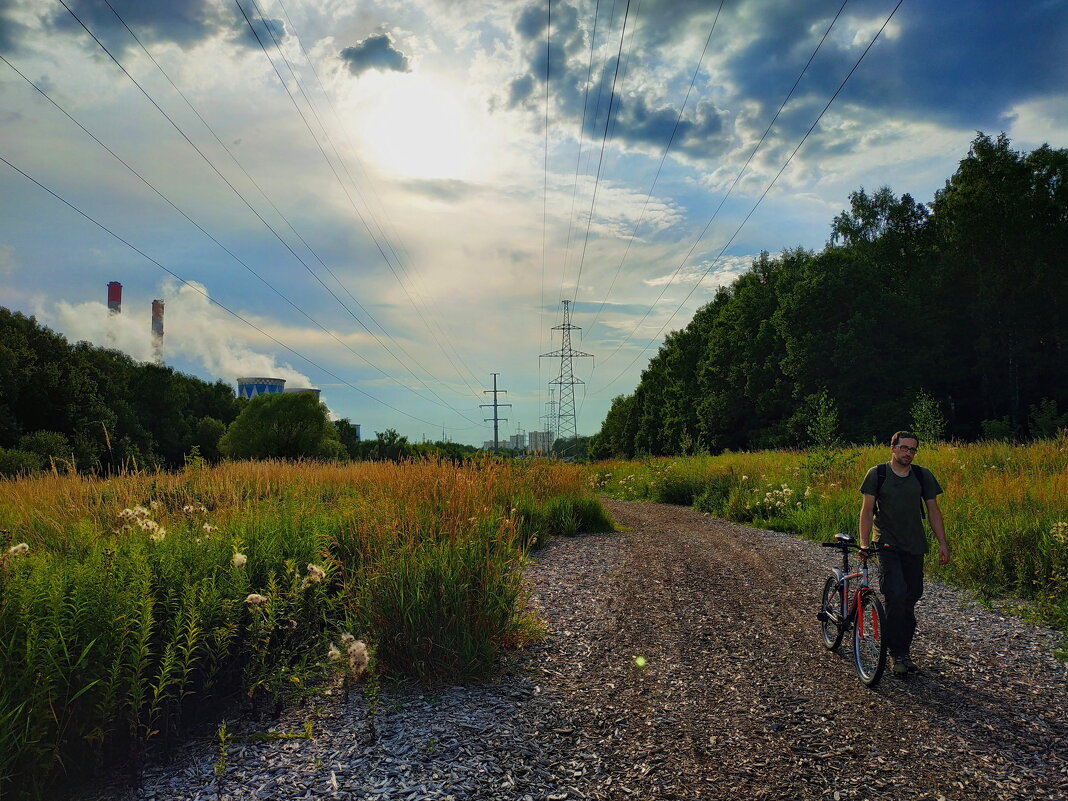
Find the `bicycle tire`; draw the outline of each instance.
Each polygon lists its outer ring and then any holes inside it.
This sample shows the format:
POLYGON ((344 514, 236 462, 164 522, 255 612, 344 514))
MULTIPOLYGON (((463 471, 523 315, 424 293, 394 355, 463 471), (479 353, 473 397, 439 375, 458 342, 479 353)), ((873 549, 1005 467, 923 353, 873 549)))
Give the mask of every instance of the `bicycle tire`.
POLYGON ((820 631, 822 642, 827 649, 833 651, 837 649, 841 643, 844 635, 845 625, 845 611, 843 606, 840 586, 835 578, 829 577, 824 585, 821 597, 820 611, 824 618, 820 620, 820 631))
POLYGON ((870 687, 878 683, 882 676, 886 665, 886 646, 884 638, 885 611, 875 591, 868 591, 861 594, 854 624, 853 636, 854 646, 854 661, 857 672, 863 684, 870 687))

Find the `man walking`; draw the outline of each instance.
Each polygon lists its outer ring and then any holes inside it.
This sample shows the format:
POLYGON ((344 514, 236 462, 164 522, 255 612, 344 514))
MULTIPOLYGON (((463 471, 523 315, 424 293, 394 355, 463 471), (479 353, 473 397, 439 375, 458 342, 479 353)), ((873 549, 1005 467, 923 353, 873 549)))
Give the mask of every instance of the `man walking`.
POLYGON ((931 471, 913 464, 919 445, 918 437, 913 432, 899 431, 892 436, 890 462, 870 468, 860 488, 863 498, 859 521, 859 540, 862 548, 871 548, 873 524, 875 529, 874 544, 879 553, 880 584, 885 600, 886 619, 884 633, 894 675, 903 676, 918 669, 909 653, 916 627, 915 607, 923 593, 923 563, 928 544, 922 520, 925 515, 938 542, 940 565, 948 564, 950 555, 937 498, 943 491, 931 471))

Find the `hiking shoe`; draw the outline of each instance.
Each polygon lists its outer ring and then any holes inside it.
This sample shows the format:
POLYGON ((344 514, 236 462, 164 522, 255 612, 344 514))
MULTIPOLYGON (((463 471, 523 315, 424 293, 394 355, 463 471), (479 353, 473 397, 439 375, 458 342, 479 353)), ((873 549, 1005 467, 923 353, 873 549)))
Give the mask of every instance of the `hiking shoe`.
POLYGON ((904 655, 897 658, 897 662, 901 662, 909 673, 920 671, 919 668, 909 655, 904 655))
POLYGON ((895 676, 902 677, 907 676, 909 672, 909 669, 907 665, 908 657, 891 657, 891 671, 895 676))

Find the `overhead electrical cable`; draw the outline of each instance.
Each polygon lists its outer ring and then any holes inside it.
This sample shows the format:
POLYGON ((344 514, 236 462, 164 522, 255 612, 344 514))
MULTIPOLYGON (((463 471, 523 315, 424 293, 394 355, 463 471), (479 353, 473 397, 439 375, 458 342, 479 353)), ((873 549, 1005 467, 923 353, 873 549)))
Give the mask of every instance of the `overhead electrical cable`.
MULTIPOLYGON (((894 8, 854 64, 805 134, 730 237, 683 300, 653 338, 643 347, 626 367, 610 381, 591 394, 597 394, 608 388, 636 363, 643 353, 657 341, 660 335, 677 314, 708 275, 777 181, 818 124, 891 20, 905 0, 899 0, 894 8)), ((687 260, 707 229, 711 219, 687 255, 687 260)))
POLYGON ((623 21, 620 40, 609 98, 609 102, 594 185, 584 241, 576 277, 572 302, 576 302, 591 228, 593 215, 597 197, 608 133, 609 124, 611 120, 615 97, 616 81, 618 77, 629 13, 631 0, 627 0, 627 4, 623 21))
MULTIPOLYGON (((403 291, 437 345, 456 371, 455 365, 430 327, 422 311, 415 302, 383 247, 367 220, 356 204, 318 138, 289 88, 284 78, 269 53, 258 31, 239 0, 234 0, 286 93, 338 183, 348 201, 403 291)), ((264 19, 256 0, 252 0, 263 25, 281 54, 281 50, 274 33, 264 19)), ((322 128, 328 141, 333 146, 328 133, 322 128)), ((303 89, 294 75, 298 87, 303 94, 303 89)), ((282 53, 282 58, 291 69, 288 61, 282 53)), ((318 119, 312 107, 312 114, 318 119)), ((403 272, 403 265, 397 265, 403 272)))
MULTIPOLYGON (((312 60, 300 37, 282 0, 277 1, 316 81, 321 93, 334 116, 340 130, 348 145, 349 152, 356 161, 358 166, 362 169, 371 193, 381 206, 383 215, 401 252, 407 260, 411 260, 394 224, 390 218, 384 202, 380 198, 370 173, 363 165, 330 96, 326 89, 312 60)), ((348 163, 334 148, 335 154, 346 173, 355 190, 367 207, 368 215, 380 232, 387 247, 399 264, 403 265, 403 259, 394 247, 389 236, 376 215, 372 204, 368 203, 359 188, 358 184, 348 168, 348 163)), ((431 320, 442 335, 453 354, 477 385, 480 381, 453 344, 454 336, 450 336, 441 326, 437 318, 431 315, 431 320)), ((472 394, 481 401, 481 395, 468 384, 463 374, 457 373, 461 380, 472 394)), ((405 269, 405 273, 418 297, 419 293, 415 282, 405 269)), ((300 83, 299 77, 286 59, 295 80, 300 83)), ((413 358, 416 364, 428 374, 432 374, 413 358)), ((398 347, 409 356, 406 350, 398 342, 398 347)), ((382 331, 386 333, 382 325, 375 321, 382 331)), ((280 54, 285 58, 284 52, 279 48, 280 54)), ((305 99, 312 105, 305 92, 305 99)), ((319 119, 325 133, 325 127, 319 119)), ((421 301, 425 304, 425 300, 420 297, 421 301)))
POLYGON ((710 43, 722 11, 725 0, 721 0, 714 19, 685 95, 671 133, 663 152, 652 183, 647 193, 638 219, 627 241, 627 245, 603 300, 587 330, 587 336, 591 333, 598 321, 600 315, 610 296, 635 239, 646 212, 671 147, 674 141, 682 120, 689 98, 701 69, 710 43))
MULTIPOLYGON (((172 87, 264 199, 326 271, 349 296, 352 301, 378 326, 392 343, 410 356, 346 288, 315 250, 296 229, 232 152, 181 90, 170 77, 108 0, 104 0, 118 20, 146 54, 172 87)), ((170 205, 243 266, 321 328, 326 329, 289 300, 286 296, 266 281, 243 261, 197 224, 109 148, 93 135, 42 91, 41 93, 72 121, 88 134, 170 205)), ((438 400, 432 401, 452 410, 457 411, 441 397, 381 340, 358 316, 354 315, 336 295, 324 285, 327 289, 358 324, 403 368, 418 382, 438 400)), ((347 349, 391 380, 396 381, 396 378, 370 361, 337 338, 332 332, 326 331, 330 335, 347 349)), ((22 75, 36 90, 37 86, 22 75)), ((312 272, 313 277, 319 278, 312 272)))
POLYGON ((57 193, 37 180, 14 164, 1 154, 0 161, 81 216, 168 274, 262 335, 331 378, 379 404, 412 420, 436 426, 438 424, 420 418, 386 402, 344 379, 293 348, 203 291, 196 283, 188 281, 97 220, 86 213, 57 193))
MULTIPOLYGON (((547 12, 546 39, 546 64, 544 110, 543 185, 543 214, 542 237, 541 282, 541 301, 539 305, 539 352, 544 350, 545 285, 547 236, 547 205, 548 177, 550 76, 551 40, 551 0, 546 0, 547 12)), ((542 379, 542 361, 539 357, 538 393, 538 404, 540 409, 542 401, 541 390, 543 384, 542 379)))
MULTIPOLYGON (((83 125, 0 53, 0 59, 43 97, 102 148, 187 221, 283 300, 348 351, 387 378, 394 381, 407 391, 415 391, 399 382, 390 374, 371 362, 364 356, 353 349, 274 286, 167 197, 138 171, 83 125)), ((447 408, 447 404, 439 403, 447 408)))
POLYGON ((566 283, 567 268, 570 260, 570 251, 571 237, 575 216, 575 208, 577 200, 577 192, 581 167, 582 146, 588 109, 589 91, 592 79, 592 67, 596 46, 596 37, 598 24, 600 0, 596 0, 593 26, 591 36, 587 76, 584 86, 584 98, 582 118, 580 122, 571 208, 567 235, 565 241, 564 257, 561 268, 560 295, 563 296, 566 283))
MULTIPOLYGON (((353 318, 356 322, 369 331, 366 326, 320 278, 289 244, 249 202, 244 196, 175 122, 167 113, 77 15, 64 0, 58 0, 61 4, 148 100, 215 173, 276 238, 353 318)), ((470 422, 474 422, 457 410, 446 403, 444 405, 470 422)), ((398 381, 394 377, 390 376, 391 380, 398 381)), ((376 367, 381 373, 388 374, 376 367)))

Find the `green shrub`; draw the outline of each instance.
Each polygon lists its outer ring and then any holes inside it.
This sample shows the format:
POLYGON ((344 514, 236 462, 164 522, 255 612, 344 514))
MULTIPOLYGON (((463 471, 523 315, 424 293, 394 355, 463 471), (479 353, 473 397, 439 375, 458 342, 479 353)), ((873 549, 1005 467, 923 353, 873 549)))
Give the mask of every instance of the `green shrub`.
POLYGON ((0 478, 11 478, 36 472, 44 468, 44 461, 37 453, 15 449, 0 448, 0 478))

